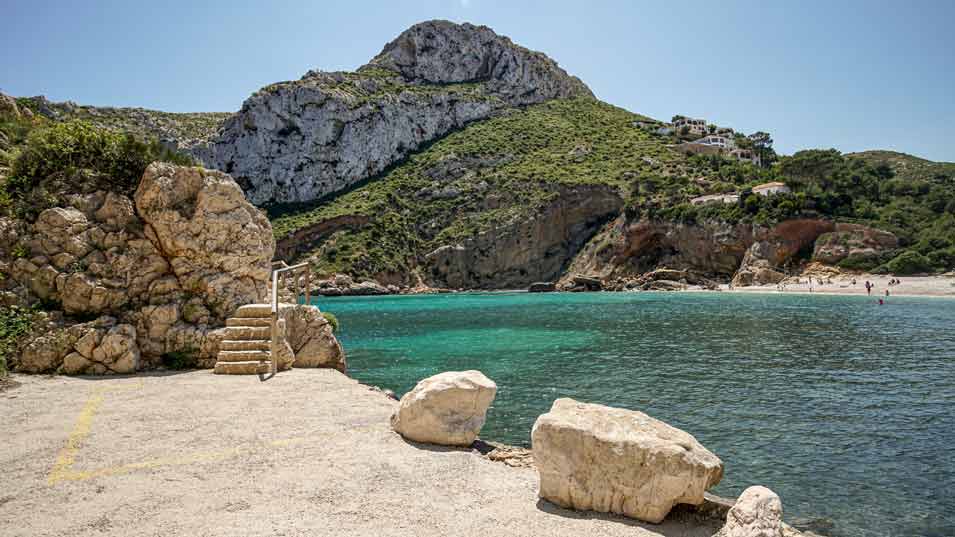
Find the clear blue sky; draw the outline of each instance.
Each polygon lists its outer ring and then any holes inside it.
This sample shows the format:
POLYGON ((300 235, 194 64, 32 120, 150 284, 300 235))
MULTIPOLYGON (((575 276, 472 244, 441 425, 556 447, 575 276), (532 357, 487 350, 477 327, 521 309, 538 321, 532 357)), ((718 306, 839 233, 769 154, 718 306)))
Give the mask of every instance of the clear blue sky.
POLYGON ((274 81, 296 79, 309 69, 350 70, 362 65, 405 28, 418 21, 436 18, 487 25, 522 45, 545 52, 587 83, 602 100, 664 120, 677 113, 700 117, 747 132, 765 129, 773 134, 777 150, 787 153, 806 147, 834 147, 843 151, 883 148, 904 151, 935 160, 955 160, 955 1, 736 1, 631 2, 435 0, 413 2, 352 0, 348 2, 205 0, 47 2, 43 0, 4 0, 0 40, 0 90, 19 96, 45 94, 51 99, 98 105, 139 106, 170 111, 234 111, 255 90, 274 81))

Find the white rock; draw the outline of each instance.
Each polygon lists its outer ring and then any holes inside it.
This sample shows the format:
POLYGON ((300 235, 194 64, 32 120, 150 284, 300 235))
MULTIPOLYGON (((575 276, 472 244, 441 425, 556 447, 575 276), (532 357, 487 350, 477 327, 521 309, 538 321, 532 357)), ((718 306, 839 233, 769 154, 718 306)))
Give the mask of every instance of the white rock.
POLYGON ((660 523, 676 503, 699 505, 704 501, 704 491, 720 482, 723 471, 722 462, 689 434, 640 412, 580 402, 564 398, 555 401, 550 411, 537 419, 532 432, 533 454, 540 476, 540 496, 562 507, 615 513, 655 523, 660 523))
POLYGON ((726 523, 715 537, 779 537, 783 536, 782 525, 782 506, 780 498, 770 489, 760 486, 752 486, 745 490, 728 513, 726 523))
POLYGON ((399 408, 391 418, 392 428, 407 439, 420 442, 444 445, 469 446, 477 437, 485 421, 487 409, 495 397, 497 385, 480 372, 472 370, 461 372, 446 372, 421 380, 415 388, 401 398, 399 408))
POLYGON ((344 373, 346 369, 346 360, 344 351, 334 335, 330 323, 326 320, 317 307, 308 305, 297 305, 281 310, 281 315, 287 324, 287 333, 286 338, 294 354, 294 367, 299 368, 334 368, 344 373))

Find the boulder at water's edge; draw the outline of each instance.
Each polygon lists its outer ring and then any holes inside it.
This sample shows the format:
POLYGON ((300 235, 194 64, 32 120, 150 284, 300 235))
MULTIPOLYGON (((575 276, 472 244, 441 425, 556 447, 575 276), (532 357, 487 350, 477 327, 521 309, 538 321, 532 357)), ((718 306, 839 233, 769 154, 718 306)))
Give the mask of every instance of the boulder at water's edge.
POLYGON ((550 411, 537 419, 532 432, 533 455, 540 475, 540 497, 566 508, 614 513, 654 523, 661 522, 675 504, 682 503, 696 505, 703 503, 705 491, 719 482, 723 474, 722 461, 703 446, 691 435, 640 412, 580 402, 565 397, 555 401, 550 411))
POLYGON ((476 439, 485 421, 486 412, 496 394, 497 385, 480 372, 472 370, 461 372, 446 372, 424 379, 401 398, 399 408, 391 418, 392 428, 408 440, 441 445, 468 446, 476 439))
POLYGON ((770 489, 760 486, 753 486, 746 489, 728 512, 725 525, 715 537, 779 537, 783 536, 782 515, 782 505, 779 497, 770 489))

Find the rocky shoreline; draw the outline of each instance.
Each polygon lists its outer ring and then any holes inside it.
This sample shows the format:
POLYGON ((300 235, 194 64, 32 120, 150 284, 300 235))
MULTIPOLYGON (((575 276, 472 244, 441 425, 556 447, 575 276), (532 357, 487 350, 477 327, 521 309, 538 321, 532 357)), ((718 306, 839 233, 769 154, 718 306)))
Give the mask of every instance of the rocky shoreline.
MULTIPOLYGON (((497 385, 478 371, 450 371, 424 379, 400 399, 390 421, 392 429, 410 442, 463 449, 516 469, 533 468, 540 474, 539 497, 564 508, 586 511, 609 512, 658 524, 671 517, 693 517, 723 526, 717 537, 779 537, 816 536, 807 527, 826 527, 826 520, 799 520, 804 532, 782 522, 782 505, 778 496, 763 486, 750 487, 735 501, 705 492, 723 477, 723 462, 696 441, 691 435, 636 411, 583 403, 568 399, 557 399, 549 412, 540 416, 534 426, 532 449, 484 441, 478 438, 487 410, 497 393, 497 385)), ((391 400, 395 395, 370 385, 367 389, 385 394, 391 400)))

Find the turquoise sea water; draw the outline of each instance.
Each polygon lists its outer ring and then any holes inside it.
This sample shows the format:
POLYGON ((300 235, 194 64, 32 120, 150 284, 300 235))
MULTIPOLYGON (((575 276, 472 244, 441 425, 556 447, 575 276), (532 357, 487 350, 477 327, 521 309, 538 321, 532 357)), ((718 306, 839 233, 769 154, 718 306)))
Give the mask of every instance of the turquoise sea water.
POLYGON ((836 536, 954 536, 955 528, 955 299, 893 298, 885 307, 866 297, 692 293, 594 293, 572 294, 478 293, 450 295, 318 299, 319 306, 338 315, 351 375, 363 382, 394 390, 400 396, 422 378, 447 370, 479 369, 498 384, 498 393, 481 436, 486 439, 527 446, 533 421, 559 396, 639 410, 689 432, 724 461, 726 474, 715 493, 734 497, 750 484, 765 484, 781 495, 787 517, 831 518, 836 536))

